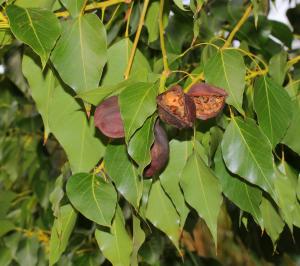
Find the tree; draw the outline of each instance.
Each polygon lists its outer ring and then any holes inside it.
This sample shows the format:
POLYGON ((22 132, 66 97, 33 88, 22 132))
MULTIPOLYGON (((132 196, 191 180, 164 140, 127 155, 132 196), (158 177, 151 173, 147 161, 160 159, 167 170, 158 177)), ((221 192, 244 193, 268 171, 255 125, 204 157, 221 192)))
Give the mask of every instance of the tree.
MULTIPOLYGON (((300 192, 299 165, 300 146, 299 49, 291 49, 296 36, 286 24, 267 19, 270 1, 225 1, 193 0, 187 5, 178 0, 143 1, 115 0, 100 1, 70 0, 2 0, 0 16, 2 64, 5 70, 1 78, 0 119, 0 265, 84 265, 171 265, 263 265, 266 261, 286 265, 299 255, 300 192)), ((296 8, 288 14, 292 23, 297 12, 296 8)))

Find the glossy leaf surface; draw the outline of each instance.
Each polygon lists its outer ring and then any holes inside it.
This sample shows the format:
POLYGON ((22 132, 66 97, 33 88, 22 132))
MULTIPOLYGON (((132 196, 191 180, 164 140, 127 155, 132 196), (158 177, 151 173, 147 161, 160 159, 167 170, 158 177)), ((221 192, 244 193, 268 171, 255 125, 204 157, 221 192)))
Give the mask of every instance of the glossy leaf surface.
POLYGON ((190 205, 196 210, 200 217, 204 219, 213 237, 215 243, 217 243, 217 220, 220 208, 222 201, 221 191, 221 187, 217 178, 216 178, 211 170, 204 162, 198 154, 194 151, 187 161, 182 173, 182 176, 180 180, 180 185, 183 191, 185 199, 188 203, 190 205))
POLYGON ((51 12, 43 9, 24 8, 13 5, 9 5, 6 10, 9 20, 11 29, 14 34, 17 38, 30 46, 41 58, 44 67, 60 33, 60 27, 59 22, 55 15, 51 12))
POLYGON ((74 91, 79 92, 90 90, 98 87, 102 73, 103 68, 107 60, 107 55, 106 32, 101 20, 94 14, 88 14, 69 21, 64 23, 64 29, 61 37, 58 41, 55 48, 52 53, 51 60, 63 81, 71 87, 74 91))
POLYGON ((86 217, 91 220, 101 225, 110 227, 112 219, 115 213, 115 209, 117 201, 117 195, 113 185, 104 181, 103 178, 94 174, 79 173, 70 177, 67 184, 66 189, 68 197, 74 207, 86 217))

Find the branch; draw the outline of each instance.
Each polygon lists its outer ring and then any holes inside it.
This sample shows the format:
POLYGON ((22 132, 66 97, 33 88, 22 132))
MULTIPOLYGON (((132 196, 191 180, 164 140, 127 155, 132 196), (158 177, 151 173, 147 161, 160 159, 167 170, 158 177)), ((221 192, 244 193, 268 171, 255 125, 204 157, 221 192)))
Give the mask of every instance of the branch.
POLYGON ((130 73, 133 62, 134 57, 137 46, 141 32, 142 28, 143 27, 146 14, 148 5, 149 4, 149 0, 145 0, 144 3, 142 12, 139 23, 137 31, 135 37, 133 45, 131 51, 128 63, 124 74, 124 78, 127 79, 130 73))

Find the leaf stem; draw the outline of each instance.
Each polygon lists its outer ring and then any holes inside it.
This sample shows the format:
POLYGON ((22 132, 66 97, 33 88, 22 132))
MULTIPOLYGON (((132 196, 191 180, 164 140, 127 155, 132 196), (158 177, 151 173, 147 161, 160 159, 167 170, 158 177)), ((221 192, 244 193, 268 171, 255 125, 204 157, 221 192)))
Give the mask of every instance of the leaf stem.
POLYGON ((239 31, 242 26, 246 21, 250 15, 253 8, 252 4, 250 4, 245 11, 243 15, 231 32, 228 37, 226 41, 223 46, 223 48, 226 48, 230 46, 236 33, 239 31))
POLYGON ((140 18, 139 23, 135 37, 132 49, 131 50, 129 60, 124 74, 124 78, 127 79, 128 79, 133 62, 134 57, 137 46, 141 32, 142 28, 143 27, 146 14, 148 5, 149 4, 149 0, 145 0, 144 3, 142 13, 140 18))

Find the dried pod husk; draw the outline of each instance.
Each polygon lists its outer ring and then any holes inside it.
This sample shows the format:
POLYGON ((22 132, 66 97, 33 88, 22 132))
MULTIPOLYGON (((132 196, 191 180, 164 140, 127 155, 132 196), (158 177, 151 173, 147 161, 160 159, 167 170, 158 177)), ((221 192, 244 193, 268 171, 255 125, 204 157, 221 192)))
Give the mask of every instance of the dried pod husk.
POLYGON ((157 119, 154 129, 154 138, 155 136, 154 142, 151 148, 151 162, 146 168, 144 171, 144 177, 150 177, 160 172, 165 166, 166 165, 169 158, 169 143, 166 132, 165 131, 160 125, 158 120, 157 119))
POLYGON ((113 96, 108 98, 104 101, 96 108, 94 116, 94 121, 95 125, 102 133, 108 137, 113 138, 123 138, 125 135, 123 122, 121 117, 120 110, 118 103, 118 98, 117 96, 113 96))
POLYGON ((204 83, 198 83, 193 85, 189 91, 187 95, 191 96, 194 101, 196 108, 196 116, 198 119, 205 120, 217 116, 224 106, 226 98, 229 95, 224 90, 208 84, 204 83))
POLYGON ((165 92, 157 96, 158 112, 160 119, 165 122, 178 128, 192 127, 194 123, 196 116, 196 110, 194 102, 192 98, 183 92, 182 88, 178 85, 171 88, 165 92))

